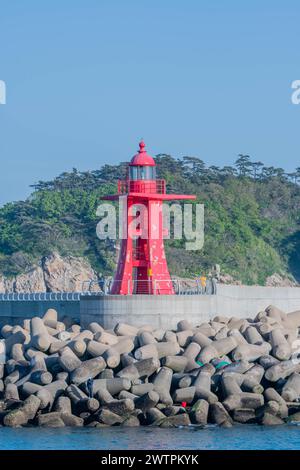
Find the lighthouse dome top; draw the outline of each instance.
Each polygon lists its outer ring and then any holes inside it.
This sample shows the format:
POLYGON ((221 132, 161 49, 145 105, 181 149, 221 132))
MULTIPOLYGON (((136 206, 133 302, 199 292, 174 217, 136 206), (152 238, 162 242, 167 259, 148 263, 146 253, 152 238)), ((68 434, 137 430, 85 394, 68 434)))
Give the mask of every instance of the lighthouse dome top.
POLYGON ((154 159, 149 155, 147 153, 145 149, 145 144, 143 140, 139 143, 139 150, 137 154, 133 156, 133 157, 129 165, 132 166, 156 166, 154 159))

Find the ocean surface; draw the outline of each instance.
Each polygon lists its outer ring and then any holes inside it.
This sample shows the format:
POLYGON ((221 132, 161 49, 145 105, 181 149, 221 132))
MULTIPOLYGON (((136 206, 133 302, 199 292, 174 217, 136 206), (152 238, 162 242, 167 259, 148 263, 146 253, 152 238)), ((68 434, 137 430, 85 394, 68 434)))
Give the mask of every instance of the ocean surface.
POLYGON ((294 425, 289 425, 269 427, 264 427, 256 425, 236 425, 232 428, 224 429, 213 426, 208 426, 203 429, 193 427, 178 429, 165 429, 141 427, 137 428, 64 428, 20 428, 16 429, 0 427, 0 450, 7 450, 104 450, 133 450, 141 449, 184 450, 225 450, 229 449, 242 450, 252 450, 256 449, 267 450, 295 450, 300 449, 300 426, 294 425))

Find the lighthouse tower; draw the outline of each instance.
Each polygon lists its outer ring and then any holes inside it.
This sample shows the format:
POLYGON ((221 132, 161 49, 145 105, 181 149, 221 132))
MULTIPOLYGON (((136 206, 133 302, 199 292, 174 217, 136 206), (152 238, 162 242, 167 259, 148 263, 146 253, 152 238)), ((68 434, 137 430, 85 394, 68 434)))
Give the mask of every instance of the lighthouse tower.
POLYGON ((134 156, 129 164, 127 179, 118 182, 118 194, 106 196, 102 199, 111 200, 119 200, 126 209, 123 214, 122 226, 125 233, 122 238, 118 263, 111 290, 111 294, 129 295, 134 294, 146 294, 159 295, 174 294, 173 284, 169 273, 165 253, 163 236, 164 236, 162 207, 163 201, 190 199, 196 199, 191 195, 184 195, 166 194, 166 185, 165 180, 156 178, 156 165, 154 160, 146 151, 144 142, 140 141, 138 153, 134 156))

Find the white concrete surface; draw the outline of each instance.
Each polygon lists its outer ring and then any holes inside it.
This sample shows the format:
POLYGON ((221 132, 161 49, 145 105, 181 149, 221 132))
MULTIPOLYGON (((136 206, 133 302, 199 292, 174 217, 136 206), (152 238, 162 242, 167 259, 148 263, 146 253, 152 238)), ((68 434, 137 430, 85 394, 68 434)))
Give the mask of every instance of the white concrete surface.
POLYGON ((147 296, 149 295, 82 297, 80 304, 80 322, 85 326, 92 321, 97 321, 106 328, 113 328, 117 322, 125 322, 139 326, 146 324, 150 324, 158 328, 174 328, 179 320, 187 319, 194 325, 207 321, 217 315, 234 316, 240 318, 252 318, 260 311, 265 309, 268 305, 273 304, 287 312, 300 310, 300 288, 280 288, 249 286, 224 286, 218 286, 218 295, 210 296, 201 295, 181 296, 147 296))

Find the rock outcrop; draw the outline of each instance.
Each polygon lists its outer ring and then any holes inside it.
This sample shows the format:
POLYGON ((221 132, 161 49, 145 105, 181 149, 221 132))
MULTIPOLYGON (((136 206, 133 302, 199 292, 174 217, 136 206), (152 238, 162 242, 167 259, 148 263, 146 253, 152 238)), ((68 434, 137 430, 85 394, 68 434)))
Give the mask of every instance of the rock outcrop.
POLYGON ((42 258, 38 266, 34 266, 29 270, 13 278, 6 278, 0 275, 0 293, 11 293, 54 292, 75 292, 95 290, 99 290, 97 273, 92 268, 90 264, 85 259, 71 256, 63 257, 56 253, 52 253, 42 258))
POLYGON ((23 292, 46 292, 47 290, 44 278, 44 274, 42 268, 39 266, 37 266, 25 273, 18 275, 13 282, 13 291, 18 293, 23 292))
POLYGON ((298 285, 296 281, 292 280, 286 276, 284 277, 281 275, 277 273, 272 274, 274 275, 269 276, 266 280, 266 286, 271 287, 294 287, 298 285))
POLYGON ((58 253, 52 253, 52 254, 42 259, 42 266, 46 288, 47 291, 54 292, 79 292, 85 290, 89 290, 89 285, 91 281, 98 281, 97 275, 88 262, 82 258, 78 258, 70 256, 62 258, 58 253))

